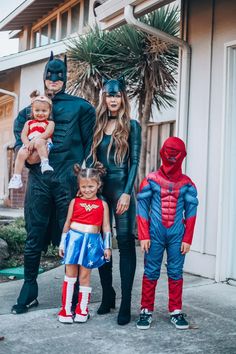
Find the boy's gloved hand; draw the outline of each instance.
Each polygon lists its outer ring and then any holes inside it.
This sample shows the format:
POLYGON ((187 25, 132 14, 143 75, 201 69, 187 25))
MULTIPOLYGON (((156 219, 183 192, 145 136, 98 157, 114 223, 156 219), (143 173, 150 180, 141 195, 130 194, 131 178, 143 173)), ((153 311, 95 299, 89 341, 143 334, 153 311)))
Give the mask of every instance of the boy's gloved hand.
POLYGON ((140 240, 141 251, 144 252, 148 253, 151 243, 151 240, 140 240))
POLYGON ((190 251, 190 247, 191 245, 185 242, 182 242, 181 247, 181 254, 185 254, 189 252, 190 251))

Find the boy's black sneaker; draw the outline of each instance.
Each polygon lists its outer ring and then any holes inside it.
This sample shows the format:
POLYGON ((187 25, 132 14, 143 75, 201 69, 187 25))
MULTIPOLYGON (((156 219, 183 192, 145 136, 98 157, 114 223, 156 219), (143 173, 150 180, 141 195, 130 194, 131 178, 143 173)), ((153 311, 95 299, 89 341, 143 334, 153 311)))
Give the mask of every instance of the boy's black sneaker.
POLYGON ((171 323, 174 324, 177 329, 179 329, 184 330, 189 328, 189 324, 186 319, 186 314, 180 313, 179 314, 175 314, 170 316, 171 323))
POLYGON ((149 309, 142 309, 140 313, 139 319, 138 320, 136 324, 136 327, 139 329, 145 330, 150 328, 150 325, 152 321, 152 313, 147 310, 149 309))

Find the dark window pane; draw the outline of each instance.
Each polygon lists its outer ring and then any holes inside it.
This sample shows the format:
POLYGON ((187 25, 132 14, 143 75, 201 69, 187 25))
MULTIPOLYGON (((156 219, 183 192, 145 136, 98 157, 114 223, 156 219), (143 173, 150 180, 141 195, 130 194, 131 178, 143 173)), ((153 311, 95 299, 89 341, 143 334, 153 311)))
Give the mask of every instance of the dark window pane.
POLYGON ((41 46, 48 44, 48 25, 47 25, 43 27, 42 26, 41 33, 41 46))
POLYGON ((89 2, 91 1, 87 0, 84 0, 84 15, 83 24, 85 27, 88 23, 89 11, 89 2))
POLYGON ((68 12, 64 12, 61 16, 61 39, 65 38, 67 35, 67 30, 68 16, 68 12))
POLYGON ((55 19, 51 21, 51 30, 50 43, 52 43, 56 41, 56 28, 57 20, 55 19))
POLYGON ((80 3, 78 3, 78 4, 72 7, 71 12, 71 33, 78 32, 79 26, 80 9, 80 3))

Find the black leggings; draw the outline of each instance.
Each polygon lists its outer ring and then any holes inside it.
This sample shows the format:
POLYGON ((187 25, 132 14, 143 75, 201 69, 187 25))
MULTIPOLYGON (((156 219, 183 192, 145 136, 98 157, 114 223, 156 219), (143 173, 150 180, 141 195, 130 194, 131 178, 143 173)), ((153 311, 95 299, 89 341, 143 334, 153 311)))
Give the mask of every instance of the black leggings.
MULTIPOLYGON (((120 260, 119 264, 121 281, 122 301, 129 304, 131 300, 131 294, 135 272, 136 266, 135 234, 134 231, 136 211, 134 195, 132 193, 131 197, 129 209, 121 215, 116 215, 116 208, 119 199, 124 190, 124 184, 121 178, 106 179, 103 188, 103 195, 108 204, 110 212, 110 216, 111 226, 113 217, 115 218, 117 240, 120 256, 120 260)), ((104 287, 111 288, 112 277, 107 277, 111 270, 112 264, 109 262, 99 269, 103 290, 107 290, 104 287), (103 282, 103 278, 110 279, 108 285, 108 281, 103 282)))

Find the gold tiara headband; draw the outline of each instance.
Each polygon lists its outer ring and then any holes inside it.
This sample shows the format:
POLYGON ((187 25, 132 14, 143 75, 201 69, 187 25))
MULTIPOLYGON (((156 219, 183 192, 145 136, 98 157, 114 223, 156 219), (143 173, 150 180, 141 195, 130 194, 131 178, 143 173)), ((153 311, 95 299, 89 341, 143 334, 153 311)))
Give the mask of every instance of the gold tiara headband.
POLYGON ((37 101, 42 102, 47 102, 51 107, 52 105, 52 103, 51 98, 50 100, 47 96, 41 95, 34 97, 31 99, 31 102, 32 104, 37 101))

